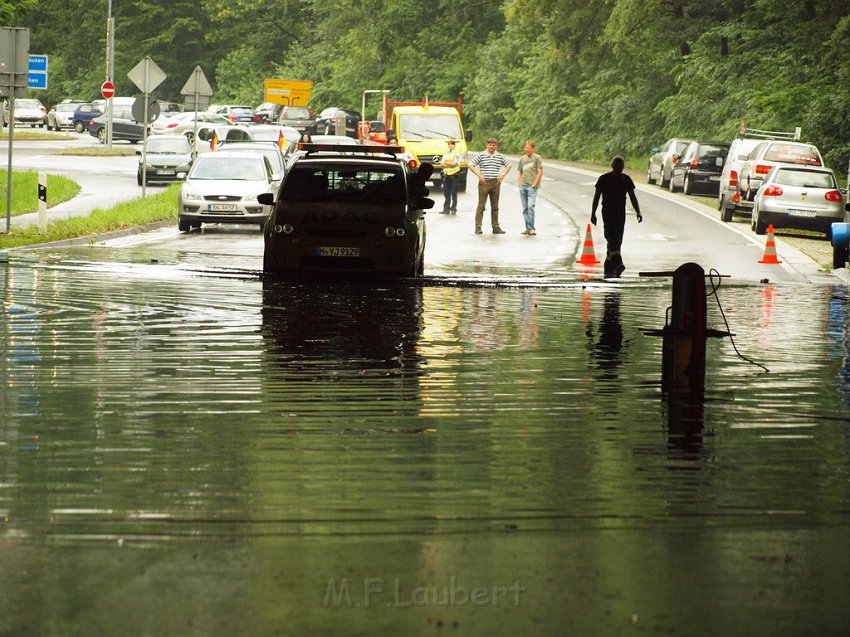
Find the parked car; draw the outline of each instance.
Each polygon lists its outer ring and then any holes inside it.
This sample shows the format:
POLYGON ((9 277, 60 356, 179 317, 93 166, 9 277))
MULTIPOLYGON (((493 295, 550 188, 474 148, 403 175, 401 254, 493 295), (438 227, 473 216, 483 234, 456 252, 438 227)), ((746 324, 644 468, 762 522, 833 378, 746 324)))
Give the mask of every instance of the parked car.
POLYGON ((74 114, 80 103, 76 102, 62 102, 54 106, 48 111, 47 116, 46 128, 49 130, 58 130, 74 128, 74 114))
POLYGON ((304 106, 284 106, 281 112, 277 123, 284 126, 290 126, 296 129, 301 133, 315 133, 316 122, 309 108, 304 106))
POLYGON ((711 194, 717 194, 720 177, 731 144, 724 142, 694 142, 688 145, 677 162, 673 164, 673 169, 669 185, 670 192, 681 190, 686 194, 692 194, 696 192, 711 194))
POLYGON ((178 227, 180 231, 186 232, 205 223, 255 224, 262 228, 268 217, 271 206, 259 202, 257 197, 264 193, 271 195, 272 186, 272 169, 267 159, 258 153, 222 153, 214 152, 202 155, 197 158, 180 191, 178 218, 178 227))
POLYGON ((204 111, 198 112, 191 111, 174 115, 170 117, 160 117, 152 124, 151 129, 152 134, 183 134, 191 142, 193 139, 196 129, 206 124, 221 125, 231 125, 230 121, 224 117, 213 113, 204 111))
POLYGON ((738 187, 741 201, 753 201, 766 176, 774 166, 781 164, 787 164, 818 167, 823 166, 823 159, 817 147, 809 143, 785 141, 763 141, 754 148, 742 164, 738 187))
POLYGON ((82 133, 88 131, 91 120, 103 114, 100 105, 89 102, 78 104, 73 114, 73 127, 78 133, 82 133))
POLYGON ((672 175, 673 165, 678 162, 680 156, 687 146, 696 140, 676 138, 671 138, 660 148, 654 147, 648 163, 647 178, 648 183, 653 184, 657 183, 662 187, 668 187, 670 179, 672 175))
POLYGON ((270 102, 262 102, 254 111, 256 115, 260 116, 261 120, 260 123, 275 123, 279 118, 283 106, 284 105, 270 102))
POLYGON ((196 154, 205 153, 216 150, 225 142, 229 141, 252 142, 253 138, 248 127, 243 125, 223 124, 205 124, 197 128, 197 137, 195 145, 195 150, 196 154))
POLYGON ((160 116, 167 118, 182 113, 184 108, 181 104, 173 102, 161 100, 157 100, 160 110, 160 116))
POLYGON ((316 119, 315 132, 326 135, 335 134, 344 134, 349 137, 358 138, 358 127, 361 120, 360 112, 336 107, 331 107, 323 110, 316 119), (336 131, 336 117, 341 114, 345 115, 345 131, 336 131))
MULTIPOLYGON (((28 124, 32 127, 44 127, 47 110, 38 99, 17 98, 14 103, 14 119, 15 123, 28 124)), ((10 105, 8 100, 4 103, 3 112, 3 126, 9 126, 10 116, 10 105)))
POLYGON ((172 135, 170 136, 152 136, 147 139, 145 152, 137 149, 136 153, 139 157, 139 166, 137 172, 137 183, 142 186, 143 176, 143 171, 145 183, 178 181, 185 178, 193 162, 193 156, 192 149, 187 139, 181 135, 172 135))
POLYGON ((262 118, 254 113, 253 107, 245 105, 224 105, 219 107, 216 113, 225 117, 233 123, 244 124, 250 124, 261 123, 262 118))
MULTIPOLYGON (((136 143, 144 138, 145 125, 135 120, 130 108, 123 106, 113 106, 112 121, 112 140, 124 140, 136 143)), ((97 138, 100 143, 107 143, 107 133, 106 129, 108 116, 104 114, 92 119, 89 126, 89 134, 97 138)))
POLYGON ((270 194, 261 196, 260 202, 274 204, 274 209, 264 231, 264 273, 272 275, 303 275, 322 274, 347 275, 372 274, 415 277, 423 274, 426 233, 424 217, 425 211, 433 206, 433 201, 422 196, 424 175, 412 172, 406 161, 388 152, 383 145, 349 145, 359 151, 343 153, 332 150, 319 150, 321 146, 314 144, 293 156, 276 199, 270 194))
POLYGON ((811 166, 778 164, 771 167, 755 197, 750 227, 758 234, 764 234, 770 224, 777 228, 798 228, 825 232, 827 236, 831 236, 831 223, 844 221, 845 212, 844 198, 841 192, 835 175, 831 169, 811 166))
POLYGON ((741 168, 749 153, 763 140, 759 138, 736 138, 731 142, 726 161, 720 176, 718 192, 718 205, 721 219, 726 222, 732 221, 734 212, 741 210, 738 205, 740 197, 738 190, 741 168))

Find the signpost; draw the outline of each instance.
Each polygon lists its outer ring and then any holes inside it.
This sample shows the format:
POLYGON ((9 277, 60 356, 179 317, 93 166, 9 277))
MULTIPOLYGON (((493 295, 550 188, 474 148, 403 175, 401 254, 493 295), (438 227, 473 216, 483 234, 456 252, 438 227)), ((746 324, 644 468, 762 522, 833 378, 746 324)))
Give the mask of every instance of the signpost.
POLYGON ((147 141, 149 124, 148 119, 149 101, 149 94, 164 81, 167 76, 163 70, 154 62, 150 56, 145 56, 127 75, 144 94, 143 113, 143 139, 142 162, 143 175, 142 184, 142 197, 146 196, 146 168, 147 141))
POLYGON ((48 65, 48 55, 37 55, 29 54, 28 77, 28 88, 33 89, 47 89, 48 85, 47 75, 48 65))
POLYGON ((15 97, 26 97, 28 88, 28 62, 30 39, 30 30, 26 28, 10 27, 0 28, 0 95, 8 97, 9 103, 9 121, 6 202, 6 233, 10 233, 11 225, 11 214, 13 159, 14 116, 15 97))
POLYGON ((114 97, 115 93, 115 89, 114 84, 110 81, 105 81, 101 86, 101 93, 104 98, 107 99, 114 97))
POLYGON ((197 113, 202 102, 206 103, 209 97, 213 92, 211 87, 200 66, 196 66, 191 75, 181 90, 181 95, 187 96, 186 103, 190 102, 190 97, 194 113, 194 119, 192 143, 194 147, 197 130, 197 113))
POLYGON ((308 80, 265 79, 264 84, 264 101, 290 106, 307 104, 312 94, 313 82, 308 80))

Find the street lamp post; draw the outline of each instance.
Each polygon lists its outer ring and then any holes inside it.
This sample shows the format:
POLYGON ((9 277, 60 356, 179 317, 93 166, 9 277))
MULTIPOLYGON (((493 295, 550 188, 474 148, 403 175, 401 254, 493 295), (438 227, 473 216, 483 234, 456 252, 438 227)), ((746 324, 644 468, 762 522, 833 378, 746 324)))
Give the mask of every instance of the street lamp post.
MULTIPOLYGON (((106 67, 106 81, 112 83, 114 75, 114 20, 112 16, 112 0, 108 0, 107 42, 106 67)), ((112 144, 113 120, 112 97, 106 99, 106 113, 107 117, 106 130, 106 134, 107 148, 112 149, 112 144)))

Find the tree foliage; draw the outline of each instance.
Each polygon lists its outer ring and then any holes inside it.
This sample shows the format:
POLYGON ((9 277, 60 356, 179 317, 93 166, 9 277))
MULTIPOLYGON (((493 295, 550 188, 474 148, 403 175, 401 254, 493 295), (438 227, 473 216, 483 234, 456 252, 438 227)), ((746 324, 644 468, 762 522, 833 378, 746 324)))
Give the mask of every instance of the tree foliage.
MULTIPOLYGON (((313 108, 336 106, 360 109, 364 90, 390 89, 393 99, 464 100, 464 117, 478 140, 496 134, 508 150, 520 150, 525 139, 534 138, 545 155, 573 159, 607 160, 614 153, 640 157, 672 135, 732 139, 741 121, 755 128, 787 130, 800 126, 806 138, 819 145, 832 166, 845 167, 850 149, 850 102, 844 97, 850 77, 850 8, 845 0, 451 0, 174 0, 123 0, 114 4, 116 23, 116 77, 119 94, 136 93, 125 74, 147 53, 169 74, 156 96, 175 101, 196 64, 202 67, 215 88, 214 101, 260 102, 263 78, 311 79, 314 83, 313 108)), ((65 97, 94 97, 104 77, 106 4, 71 0, 0 0, 0 14, 5 22, 32 28, 32 51, 50 55, 50 89, 38 95, 50 103, 65 97), (73 16, 73 28, 67 28, 67 16, 73 16)), ((378 110, 377 97, 366 103, 370 117, 378 110)))

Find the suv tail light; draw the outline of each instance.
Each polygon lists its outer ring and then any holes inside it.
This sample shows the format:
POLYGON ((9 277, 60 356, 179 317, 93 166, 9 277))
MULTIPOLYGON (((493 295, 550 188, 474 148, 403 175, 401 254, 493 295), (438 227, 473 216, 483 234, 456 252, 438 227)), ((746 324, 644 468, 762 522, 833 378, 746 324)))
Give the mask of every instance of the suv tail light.
POLYGON ((838 190, 831 190, 826 192, 824 196, 826 200, 832 202, 843 203, 843 198, 841 192, 838 190))
POLYGON ((771 166, 767 165, 762 165, 760 164, 755 166, 755 173, 761 175, 765 175, 769 173, 770 171, 771 166))
POLYGON ((782 187, 775 185, 770 185, 761 192, 762 196, 768 196, 775 197, 782 196, 783 192, 782 187))
POLYGON ((680 158, 678 155, 673 155, 671 158, 671 163, 673 164, 677 164, 680 158))
POLYGON ((729 176, 729 187, 736 187, 737 189, 738 183, 738 175, 737 171, 733 170, 731 170, 729 176))

